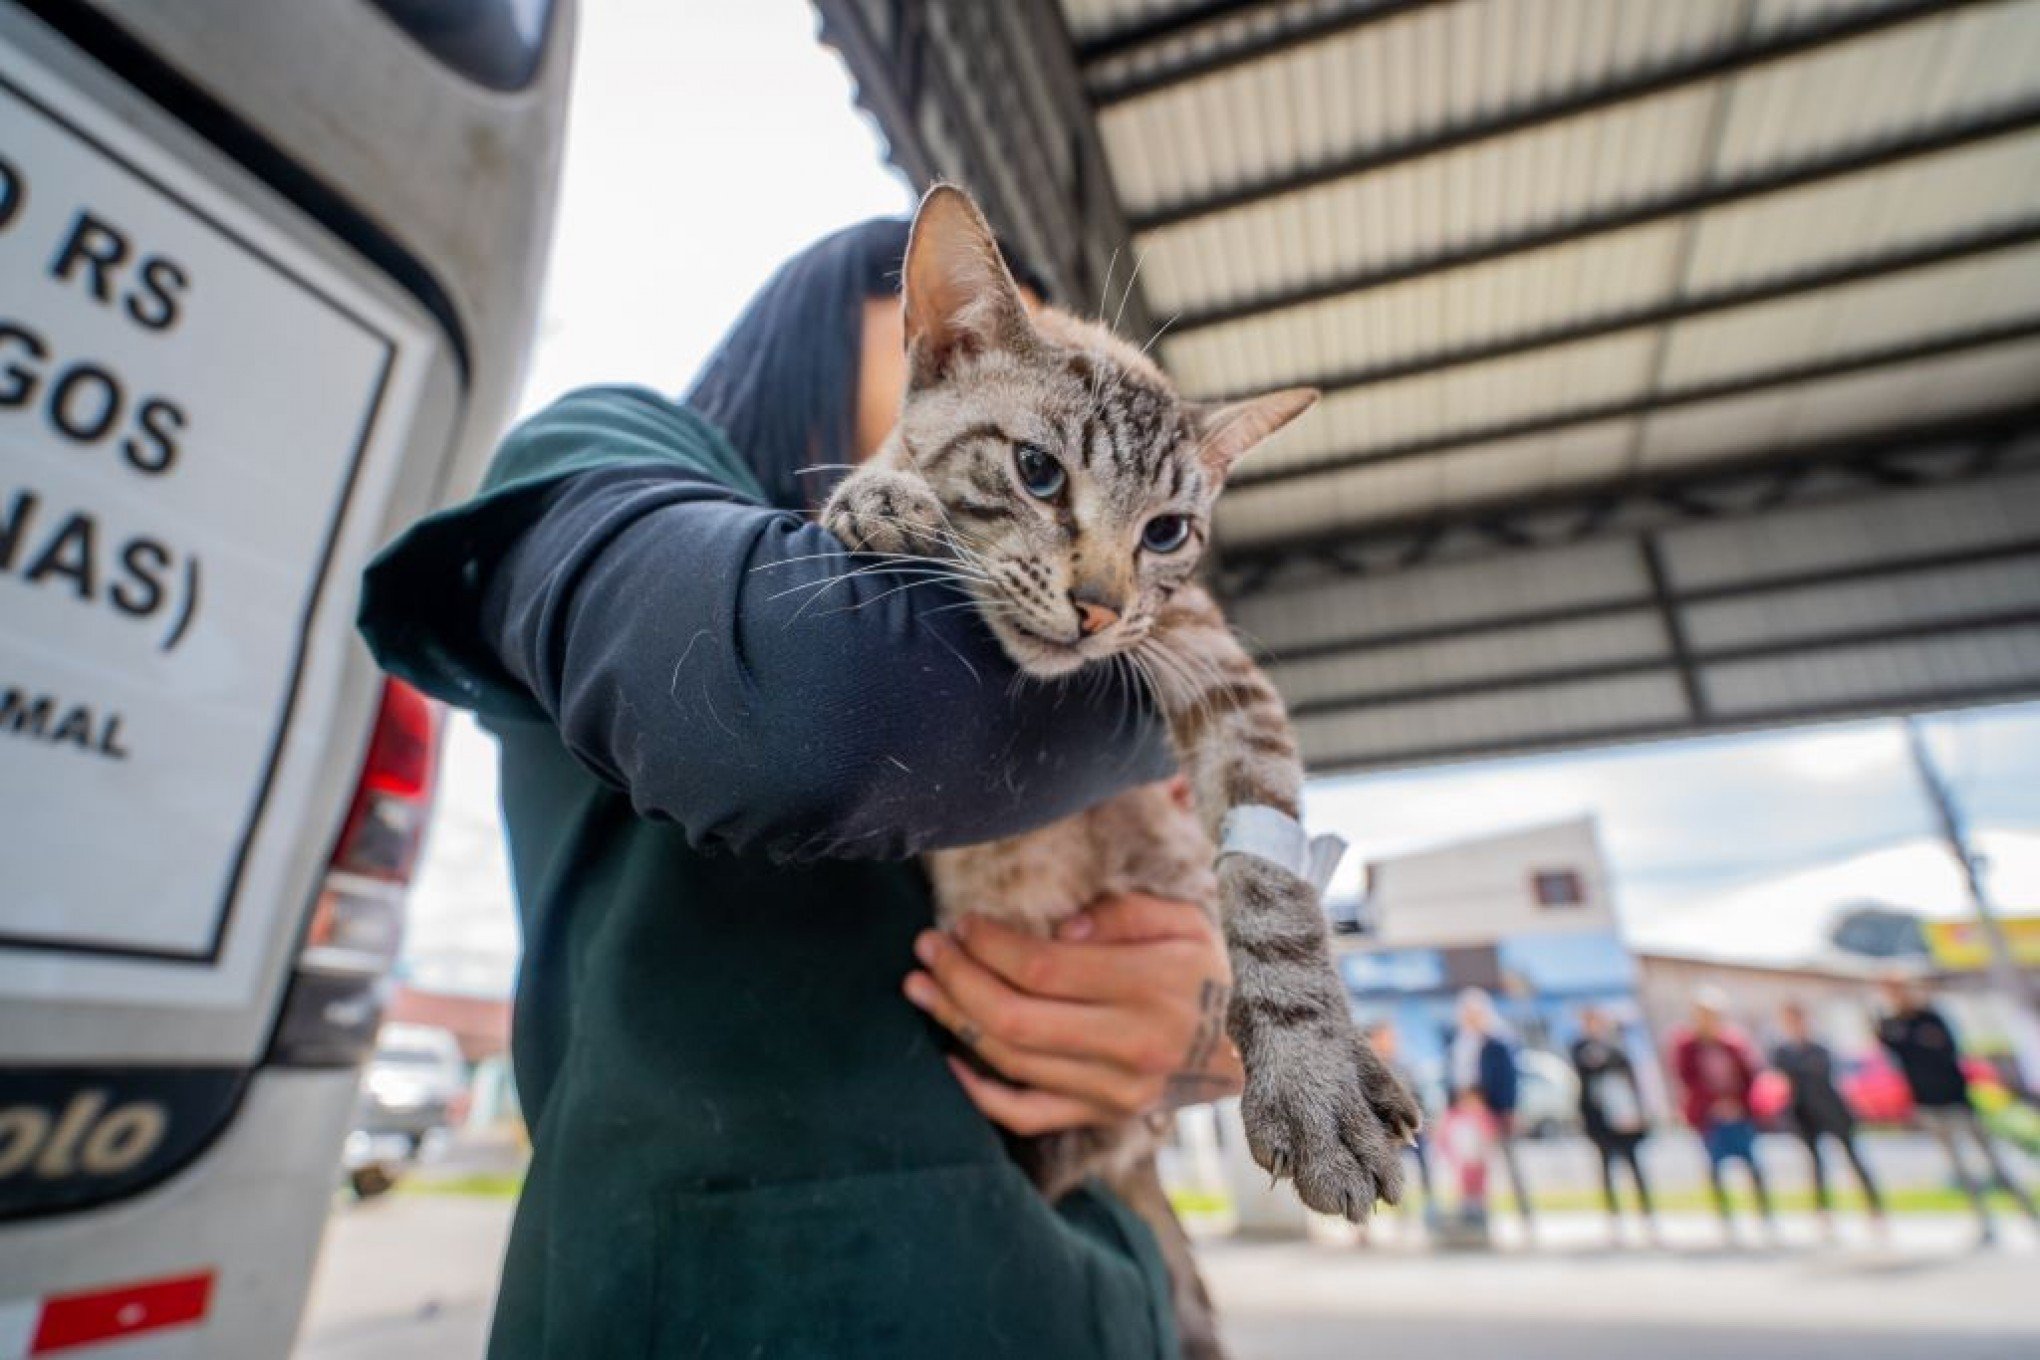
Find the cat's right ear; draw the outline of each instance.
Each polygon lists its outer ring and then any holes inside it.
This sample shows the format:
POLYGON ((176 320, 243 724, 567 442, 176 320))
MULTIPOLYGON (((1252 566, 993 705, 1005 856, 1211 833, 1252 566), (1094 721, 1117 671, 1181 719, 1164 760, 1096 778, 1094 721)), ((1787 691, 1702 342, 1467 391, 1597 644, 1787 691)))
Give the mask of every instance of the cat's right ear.
POLYGON ((962 189, 939 183, 929 190, 917 211, 910 234, 903 276, 905 330, 910 383, 919 387, 939 382, 961 358, 993 348, 1022 349, 1033 334, 1025 304, 980 210, 962 189))

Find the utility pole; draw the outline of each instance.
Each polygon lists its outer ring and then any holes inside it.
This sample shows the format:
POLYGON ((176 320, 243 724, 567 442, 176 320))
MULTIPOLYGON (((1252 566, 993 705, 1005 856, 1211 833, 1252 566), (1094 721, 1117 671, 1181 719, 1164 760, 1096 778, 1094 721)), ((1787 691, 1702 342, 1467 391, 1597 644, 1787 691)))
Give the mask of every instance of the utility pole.
POLYGON ((1994 987, 2007 1002, 2010 1036, 2022 1082, 2028 1092, 2040 1091, 2040 1006, 2031 983, 2017 963, 2003 929, 1992 908, 1978 870, 1978 856, 1970 849, 1959 809, 1951 791, 1939 773, 1919 724, 1909 716, 1904 722, 1912 758, 1935 814, 1943 840, 1960 868, 1988 956, 1988 971, 1994 987))

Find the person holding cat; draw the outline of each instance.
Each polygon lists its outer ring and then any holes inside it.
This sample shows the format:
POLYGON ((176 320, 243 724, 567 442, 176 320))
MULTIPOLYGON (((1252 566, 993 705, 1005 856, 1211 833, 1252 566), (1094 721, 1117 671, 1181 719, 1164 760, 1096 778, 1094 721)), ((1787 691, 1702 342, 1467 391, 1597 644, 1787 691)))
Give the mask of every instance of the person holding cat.
POLYGON ((388 671, 475 713, 501 744, 502 795, 523 936, 512 1051, 534 1152, 504 1265, 489 1355, 1173 1356, 1179 1351, 1157 1242, 1122 1202, 1088 1185, 1048 1204, 1009 1158, 999 1136, 1085 1127, 1239 1089, 1239 1058, 1219 1032, 1231 978, 1219 933, 1196 905, 1134 895, 1104 901, 1046 940, 992 928, 941 939, 925 972, 913 960, 933 907, 914 854, 1014 835, 1169 773, 1161 728, 1132 688, 1029 686, 938 572, 869 571, 807 517, 838 473, 886 439, 906 382, 896 288, 907 224, 882 220, 837 233, 788 263, 754 300, 681 402, 629 387, 571 393, 508 436, 476 498, 413 526, 369 568, 360 627, 388 671), (991 1027, 1030 1034, 1025 1077, 949 1067, 937 1031, 901 994, 911 969, 965 1040, 991 1027))

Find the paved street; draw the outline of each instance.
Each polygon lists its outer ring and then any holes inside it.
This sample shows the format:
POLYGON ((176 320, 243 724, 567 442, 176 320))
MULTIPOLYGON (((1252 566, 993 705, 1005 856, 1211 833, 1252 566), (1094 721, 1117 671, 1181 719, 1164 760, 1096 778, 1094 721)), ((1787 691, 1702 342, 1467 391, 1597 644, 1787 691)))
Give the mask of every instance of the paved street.
POLYGON ((398 1195, 362 1203, 335 1201, 295 1360, 474 1360, 482 1354, 498 1267, 507 1234, 512 1201, 454 1195, 398 1195))
MULTIPOLYGON (((2040 1353, 2040 1245, 2025 1224, 2007 1224, 2005 1245, 1988 1252, 1974 1250, 1972 1224, 1959 1218, 1904 1217, 1888 1247, 1850 1229, 1840 1248, 1817 1247, 1811 1219, 1788 1218, 1783 1247, 1726 1252, 1711 1221, 1691 1216, 1668 1220, 1665 1249, 1608 1249, 1595 1218, 1552 1215, 1534 1252, 1509 1243, 1497 1254, 1435 1254, 1384 1226, 1372 1248, 1298 1243, 1213 1243, 1204 1254, 1238 1360, 1461 1360, 1991 1360, 2024 1360, 2040 1353)), ((376 1203, 340 1206, 330 1230, 297 1360, 468 1360, 480 1355, 494 1274, 507 1226, 509 1201, 446 1195, 397 1195, 376 1203)))
POLYGON ((1388 1244, 1364 1251, 1297 1244, 1210 1244, 1204 1257, 1238 1360, 1418 1360, 1951 1360, 2020 1360, 2040 1353, 2040 1298, 2033 1292, 2040 1252, 2025 1226, 2005 1230, 2006 1245, 1990 1253, 1973 1250, 1973 1227, 1963 1219, 1902 1219, 1888 1248, 1850 1232, 1839 1248, 1818 1248, 1811 1219, 1787 1219, 1783 1247, 1726 1252, 1714 1223, 1698 1215, 1667 1220, 1665 1249, 1609 1249, 1596 1219, 1569 1215, 1546 1223, 1538 1250, 1444 1255, 1388 1244))

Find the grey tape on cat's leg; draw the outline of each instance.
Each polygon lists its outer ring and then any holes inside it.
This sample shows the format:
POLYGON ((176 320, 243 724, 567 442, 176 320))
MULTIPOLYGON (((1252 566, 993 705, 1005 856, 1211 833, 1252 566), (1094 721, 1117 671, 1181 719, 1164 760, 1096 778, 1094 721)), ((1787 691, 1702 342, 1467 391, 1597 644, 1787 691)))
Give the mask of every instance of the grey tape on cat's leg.
POLYGON ((1229 811, 1221 823, 1218 858, 1240 853, 1271 863, 1311 883, 1321 898, 1331 876, 1346 848, 1345 840, 1329 833, 1312 839, 1298 821, 1276 808, 1258 804, 1237 806, 1229 811))
POLYGON ((1312 838, 1309 843, 1309 870, 1304 876, 1314 885, 1320 897, 1324 896, 1332 876, 1348 847, 1348 843, 1341 837, 1332 833, 1324 833, 1312 838))

